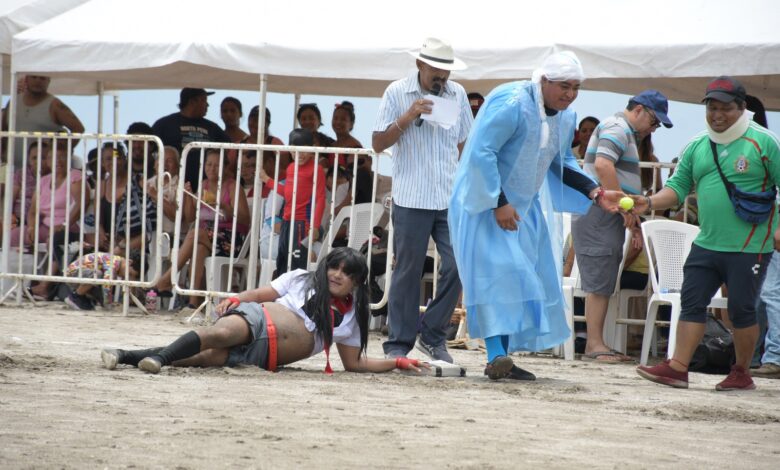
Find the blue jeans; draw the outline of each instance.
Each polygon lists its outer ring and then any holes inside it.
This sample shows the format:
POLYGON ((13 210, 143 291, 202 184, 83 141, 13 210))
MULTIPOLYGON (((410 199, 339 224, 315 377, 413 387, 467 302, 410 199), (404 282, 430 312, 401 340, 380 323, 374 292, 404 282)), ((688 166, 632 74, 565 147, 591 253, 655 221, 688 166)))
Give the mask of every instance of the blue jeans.
POLYGON ((765 350, 762 360, 762 364, 769 363, 780 365, 780 256, 775 253, 771 259, 760 295, 762 300, 765 302, 768 327, 767 333, 765 339, 765 350))
POLYGON ((420 327, 421 340, 432 347, 446 343, 446 330, 461 291, 461 285, 450 240, 447 216, 447 210, 432 210, 405 208, 394 204, 392 218, 394 233, 393 241, 394 245, 395 266, 392 274, 388 306, 389 338, 383 345, 385 353, 406 354, 413 348, 417 337, 419 314, 419 294, 429 237, 433 238, 441 258, 440 273, 437 286, 437 294, 428 306, 420 327))

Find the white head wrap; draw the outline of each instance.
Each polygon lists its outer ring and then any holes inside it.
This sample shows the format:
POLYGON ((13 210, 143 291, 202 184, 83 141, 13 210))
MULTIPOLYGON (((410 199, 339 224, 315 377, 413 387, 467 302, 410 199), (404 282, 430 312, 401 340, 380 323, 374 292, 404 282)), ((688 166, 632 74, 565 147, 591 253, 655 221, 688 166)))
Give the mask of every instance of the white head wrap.
POLYGON ((536 85, 538 94, 540 98, 538 103, 540 116, 542 123, 541 148, 545 148, 549 139, 549 127, 546 121, 546 115, 544 109, 544 104, 541 91, 541 81, 543 76, 551 81, 559 81, 576 80, 581 82, 585 80, 585 75, 580 61, 574 53, 570 51, 563 51, 551 55, 546 58, 541 66, 532 73, 532 81, 536 85))

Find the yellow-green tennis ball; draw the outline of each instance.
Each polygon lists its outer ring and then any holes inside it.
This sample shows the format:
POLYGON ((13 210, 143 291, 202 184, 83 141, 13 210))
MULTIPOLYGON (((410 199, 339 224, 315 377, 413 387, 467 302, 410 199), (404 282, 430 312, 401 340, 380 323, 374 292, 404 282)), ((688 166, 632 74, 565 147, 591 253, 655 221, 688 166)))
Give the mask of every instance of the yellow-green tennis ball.
POLYGON ((619 200, 619 205, 624 211, 628 211, 632 209, 634 205, 634 200, 629 197, 624 197, 619 200))

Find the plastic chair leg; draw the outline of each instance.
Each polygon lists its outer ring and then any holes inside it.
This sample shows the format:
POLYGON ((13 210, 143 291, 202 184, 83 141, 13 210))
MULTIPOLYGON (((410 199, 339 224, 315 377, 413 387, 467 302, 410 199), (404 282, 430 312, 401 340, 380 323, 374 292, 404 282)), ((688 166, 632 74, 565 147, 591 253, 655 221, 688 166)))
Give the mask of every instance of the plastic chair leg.
MULTIPOLYGON (((623 324, 617 324, 616 321, 613 340, 613 348, 618 351, 625 354, 627 346, 627 325, 623 324)), ((631 297, 621 293, 619 296, 619 307, 616 313, 616 320, 627 318, 629 301, 631 297)))
POLYGON ((570 329, 570 334, 563 344, 563 356, 565 361, 570 361, 574 360, 574 322, 573 318, 574 314, 573 309, 573 286, 564 286, 563 291, 564 299, 566 304, 565 308, 566 322, 570 329))
POLYGON ((640 361, 640 365, 647 365, 650 350, 650 346, 653 340, 655 331, 655 323, 659 304, 656 302, 651 302, 648 306, 644 329, 640 361))
POLYGON ((618 308, 619 299, 614 295, 611 295, 608 301, 607 311, 605 317, 604 324, 603 337, 608 346, 617 350, 617 345, 608 343, 614 343, 614 339, 617 329, 616 319, 619 315, 618 308))
POLYGON ((672 305, 672 309, 670 325, 669 330, 669 336, 667 350, 667 358, 673 357, 676 346, 677 328, 679 321, 681 313, 681 304, 679 301, 675 302, 673 300, 672 305))

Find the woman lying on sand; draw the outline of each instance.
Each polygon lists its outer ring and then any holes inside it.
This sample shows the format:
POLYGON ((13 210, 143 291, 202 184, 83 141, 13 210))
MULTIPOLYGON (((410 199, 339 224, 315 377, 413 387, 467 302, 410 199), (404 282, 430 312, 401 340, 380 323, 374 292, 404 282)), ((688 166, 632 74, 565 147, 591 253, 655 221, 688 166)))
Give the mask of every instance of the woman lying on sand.
POLYGON ((366 356, 369 316, 367 275, 368 271, 365 259, 355 250, 346 247, 333 250, 320 262, 315 273, 298 270, 287 273, 272 281, 270 286, 243 292, 237 296, 223 300, 216 308, 219 319, 214 325, 188 332, 166 347, 141 350, 104 349, 101 354, 104 367, 114 370, 118 364, 132 365, 151 373, 158 373, 163 366, 189 367, 234 366, 240 364, 251 364, 270 371, 312 356, 324 350, 327 358, 326 373, 332 373, 329 360, 330 344, 335 343, 345 369, 352 372, 386 372, 397 368, 420 372, 420 368, 428 368, 427 364, 413 359, 373 359, 366 356))

